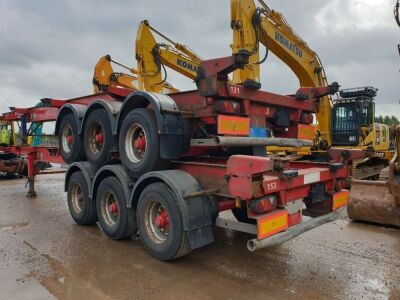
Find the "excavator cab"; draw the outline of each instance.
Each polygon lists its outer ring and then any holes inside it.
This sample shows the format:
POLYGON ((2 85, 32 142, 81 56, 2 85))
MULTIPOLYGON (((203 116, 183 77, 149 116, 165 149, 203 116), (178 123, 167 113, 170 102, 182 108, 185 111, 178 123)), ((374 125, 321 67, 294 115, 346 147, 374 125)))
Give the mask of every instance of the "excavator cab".
MULTIPOLYGON (((332 140, 333 145, 348 146, 357 146, 363 143, 373 129, 374 125, 374 117, 375 105, 374 98, 377 93, 377 89, 370 87, 364 87, 362 88, 348 89, 340 91, 340 98, 335 101, 333 108, 332 140)), ((375 136, 375 140, 380 138, 379 136, 375 136)))

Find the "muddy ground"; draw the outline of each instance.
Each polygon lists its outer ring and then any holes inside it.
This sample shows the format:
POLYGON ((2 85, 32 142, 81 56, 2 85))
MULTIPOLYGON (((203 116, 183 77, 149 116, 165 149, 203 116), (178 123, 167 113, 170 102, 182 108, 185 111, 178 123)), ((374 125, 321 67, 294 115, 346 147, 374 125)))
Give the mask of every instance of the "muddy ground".
POLYGON ((96 226, 84 227, 77 226, 70 217, 66 202, 66 195, 63 191, 64 174, 37 176, 38 199, 26 199, 25 179, 0 179, 0 299, 145 299, 332 299, 400 299, 400 230, 350 222, 346 218, 324 225, 282 245, 252 253, 248 252, 245 245, 249 235, 216 228, 216 243, 192 252, 189 256, 170 263, 159 262, 148 255, 139 240, 111 241, 96 226))

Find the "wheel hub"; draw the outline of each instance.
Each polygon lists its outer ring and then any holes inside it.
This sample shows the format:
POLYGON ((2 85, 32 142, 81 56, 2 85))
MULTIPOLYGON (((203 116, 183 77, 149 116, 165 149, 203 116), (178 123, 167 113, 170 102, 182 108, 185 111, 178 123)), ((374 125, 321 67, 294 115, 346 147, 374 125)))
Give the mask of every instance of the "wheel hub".
POLYGON ((71 126, 70 125, 66 125, 63 129, 62 134, 62 149, 65 153, 69 153, 72 149, 74 139, 73 136, 73 131, 71 126))
POLYGON ((116 202, 112 203, 111 206, 110 204, 108 208, 110 213, 114 214, 114 215, 118 214, 118 206, 116 202))
POLYGON ((140 163, 144 158, 146 153, 147 143, 147 138, 146 133, 143 127, 139 124, 136 123, 131 125, 125 137, 125 152, 129 160, 134 163, 140 163))
POLYGON ((96 143, 101 144, 104 142, 104 136, 102 132, 97 134, 96 133, 95 139, 96 143))
POLYGON ((72 193, 72 205, 75 212, 80 213, 82 210, 84 206, 84 199, 82 191, 79 185, 74 185, 72 193))
POLYGON ((145 151, 146 145, 147 143, 145 135, 138 137, 134 142, 134 146, 137 150, 141 151, 145 151))
POLYGON ((169 225, 169 217, 167 212, 166 209, 162 209, 162 211, 156 216, 155 221, 156 226, 161 229, 168 229, 169 225))
POLYGON ((73 139, 74 141, 73 135, 68 135, 67 137, 66 135, 66 140, 69 145, 73 144, 73 139))

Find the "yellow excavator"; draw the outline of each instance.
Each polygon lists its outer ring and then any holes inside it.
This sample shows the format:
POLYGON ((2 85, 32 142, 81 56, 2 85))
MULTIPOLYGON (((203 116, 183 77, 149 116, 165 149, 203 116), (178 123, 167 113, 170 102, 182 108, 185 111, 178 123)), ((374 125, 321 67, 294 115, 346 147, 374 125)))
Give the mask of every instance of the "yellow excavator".
POLYGON ((135 43, 136 53, 137 69, 130 67, 115 60, 109 55, 104 56, 100 58, 95 67, 93 80, 94 92, 98 93, 108 89, 111 86, 129 88, 133 90, 143 90, 165 94, 178 92, 178 90, 166 81, 167 75, 166 67, 170 68, 187 77, 193 80, 197 77, 197 69, 202 60, 199 55, 183 44, 177 43, 151 26, 147 20, 140 22, 135 43), (128 71, 130 73, 118 72, 114 71, 113 64, 128 71), (163 39, 163 44, 156 41, 155 34, 163 39))
POLYGON ((175 42, 151 26, 147 20, 141 22, 138 31, 136 39, 136 56, 138 73, 139 89, 144 89, 151 92, 163 92, 163 85, 166 81, 167 77, 167 72, 165 66, 193 80, 197 78, 197 69, 202 60, 202 58, 188 47, 184 45, 175 42), (162 43, 156 43, 155 34, 162 38, 166 42, 162 43))
MULTIPOLYGON (((260 88, 260 64, 265 61, 269 51, 273 53, 291 69, 297 77, 301 87, 328 86, 326 73, 319 57, 307 44, 290 26, 282 14, 269 8, 263 0, 258 0, 260 7, 255 6, 254 0, 231 0, 231 25, 233 32, 233 39, 232 50, 234 54, 244 50, 252 54, 249 64, 242 70, 234 71, 233 83, 241 83, 256 88, 260 88), (265 46, 265 56, 260 60, 260 44, 265 46)), ((370 150, 371 156, 363 160, 353 162, 353 177, 361 179, 368 178, 377 178, 381 170, 388 165, 394 153, 391 147, 393 143, 392 134, 388 126, 375 123, 374 119, 375 111, 375 104, 374 100, 377 90, 371 87, 365 87, 341 91, 340 98, 334 101, 330 96, 322 97, 319 101, 319 110, 316 114, 317 124, 316 135, 313 127, 299 128, 298 137, 314 137, 315 147, 313 152, 314 156, 323 156, 327 148, 334 147, 370 150)), ((268 148, 268 151, 280 151, 284 150, 293 151, 299 154, 304 154, 305 149, 276 149, 268 148)))
MULTIPOLYGON (((396 152, 390 163, 389 167, 384 169, 380 175, 379 181, 357 180, 352 180, 347 210, 349 218, 353 220, 363 221, 386 225, 390 225, 400 227, 400 125, 395 125, 392 130, 395 136, 396 152)), ((400 0, 397 0, 394 9, 394 14, 397 25, 400 27, 400 20, 399 16, 400 4, 400 0)), ((400 54, 400 45, 398 48, 400 54)))

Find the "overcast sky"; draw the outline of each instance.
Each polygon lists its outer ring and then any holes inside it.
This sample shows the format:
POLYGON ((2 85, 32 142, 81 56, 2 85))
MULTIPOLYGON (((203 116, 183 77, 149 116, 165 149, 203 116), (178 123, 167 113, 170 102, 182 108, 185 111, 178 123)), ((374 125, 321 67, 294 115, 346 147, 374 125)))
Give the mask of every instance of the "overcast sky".
MULTIPOLYGON (((108 53, 114 58, 131 66, 135 66, 134 53, 134 41, 139 22, 147 18, 152 25, 173 39, 189 46, 204 58, 213 58, 230 55, 231 30, 230 25, 230 9, 228 0, 157 0, 116 0, 112 1, 94 0, 34 0, 0 0, 0 112, 4 112, 9 106, 33 106, 42 98, 49 97, 63 99, 91 93, 91 84, 93 68, 99 57, 108 53)), ((330 82, 337 81, 344 87, 371 85, 380 89, 376 100, 378 114, 393 114, 400 118, 399 90, 400 74, 400 58, 397 52, 397 45, 400 41, 400 31, 395 22, 392 11, 396 0, 265 0, 272 9, 282 12, 290 24, 321 58, 330 82)), ((264 90, 287 94, 292 93, 298 88, 298 81, 286 66, 271 54, 267 62, 262 65, 262 82, 264 90)), ((173 85, 183 90, 195 88, 191 81, 169 71, 168 78, 173 85)))

